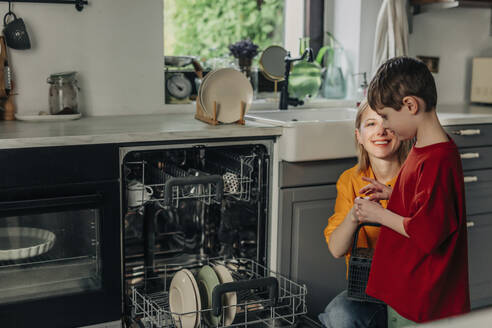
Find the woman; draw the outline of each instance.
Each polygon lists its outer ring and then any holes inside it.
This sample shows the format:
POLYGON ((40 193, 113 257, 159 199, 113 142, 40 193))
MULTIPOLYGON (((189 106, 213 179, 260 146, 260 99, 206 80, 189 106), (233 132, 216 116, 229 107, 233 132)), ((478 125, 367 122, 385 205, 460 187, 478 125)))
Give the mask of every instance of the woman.
MULTIPOLYGON (((358 221, 353 214, 355 198, 365 196, 359 191, 370 182, 374 180, 389 186, 393 186, 400 168, 411 147, 410 141, 401 142, 394 133, 384 128, 382 124, 382 118, 363 100, 356 115, 355 130, 356 145, 358 152, 358 164, 342 173, 337 182, 337 196, 334 213, 329 219, 324 233, 329 250, 336 259, 345 256, 347 267, 349 262, 351 248, 354 234, 358 225, 358 221)), ((330 302, 323 313, 319 315, 320 321, 327 327, 386 327, 386 305, 380 304, 354 301, 347 299, 347 292, 343 291, 330 302)), ((365 247, 374 248, 379 234, 379 227, 362 227, 359 233, 358 247, 365 247)), ((386 207, 388 201, 381 201, 382 206, 386 207)))

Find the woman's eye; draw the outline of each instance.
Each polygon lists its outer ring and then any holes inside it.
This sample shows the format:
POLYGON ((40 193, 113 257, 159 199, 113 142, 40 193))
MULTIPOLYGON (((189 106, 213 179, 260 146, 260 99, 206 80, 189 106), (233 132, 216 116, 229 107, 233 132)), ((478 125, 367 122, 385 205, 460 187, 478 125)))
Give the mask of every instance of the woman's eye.
POLYGON ((367 122, 366 126, 371 126, 376 125, 372 122, 368 123, 367 122))

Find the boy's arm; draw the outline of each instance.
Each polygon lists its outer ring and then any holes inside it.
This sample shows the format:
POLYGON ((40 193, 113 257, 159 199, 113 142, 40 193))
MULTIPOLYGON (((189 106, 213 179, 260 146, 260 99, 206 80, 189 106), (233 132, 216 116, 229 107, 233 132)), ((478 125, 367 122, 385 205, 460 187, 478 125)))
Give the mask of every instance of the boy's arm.
POLYGON ((369 222, 378 223, 387 227, 397 232, 406 237, 410 237, 405 230, 404 223, 405 218, 389 210, 384 208, 378 203, 365 199, 360 198, 356 198, 354 202, 355 212, 355 216, 359 221, 364 222, 369 222))

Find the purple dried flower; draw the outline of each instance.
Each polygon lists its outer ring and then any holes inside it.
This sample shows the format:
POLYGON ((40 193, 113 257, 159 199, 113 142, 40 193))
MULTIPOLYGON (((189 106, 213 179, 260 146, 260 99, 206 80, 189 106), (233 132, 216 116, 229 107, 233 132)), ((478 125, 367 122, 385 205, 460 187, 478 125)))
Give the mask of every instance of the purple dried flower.
POLYGON ((258 45, 254 44, 251 40, 247 39, 246 40, 242 40, 230 45, 228 47, 232 55, 237 58, 242 57, 246 57, 251 59, 255 57, 258 53, 258 45))

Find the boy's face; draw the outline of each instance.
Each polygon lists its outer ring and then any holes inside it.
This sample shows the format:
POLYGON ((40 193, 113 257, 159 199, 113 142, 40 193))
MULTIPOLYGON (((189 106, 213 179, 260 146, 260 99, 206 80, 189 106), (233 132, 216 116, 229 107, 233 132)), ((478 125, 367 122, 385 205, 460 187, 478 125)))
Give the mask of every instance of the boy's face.
POLYGON ((396 110, 390 107, 386 107, 377 110, 378 114, 382 117, 383 121, 383 127, 384 127, 392 131, 402 140, 406 140, 415 137, 417 129, 415 122, 415 117, 409 110, 407 106, 403 105, 399 111, 396 110))

